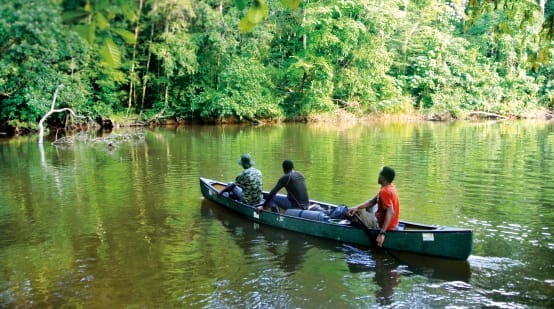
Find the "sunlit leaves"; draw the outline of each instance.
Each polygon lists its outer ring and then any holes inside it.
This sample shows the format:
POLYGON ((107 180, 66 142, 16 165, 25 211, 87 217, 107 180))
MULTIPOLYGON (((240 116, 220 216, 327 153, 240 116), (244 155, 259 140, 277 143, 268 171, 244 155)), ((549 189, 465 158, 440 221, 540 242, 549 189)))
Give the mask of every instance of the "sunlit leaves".
POLYGON ((252 6, 248 10, 245 16, 241 20, 239 25, 239 29, 243 32, 251 32, 257 24, 261 22, 267 17, 269 10, 266 0, 255 0, 252 6))
POLYGON ((73 29, 84 40, 90 44, 94 42, 96 35, 95 28, 96 30, 95 23, 96 22, 93 22, 89 24, 76 25, 73 29))
POLYGON ((246 15, 246 19, 247 18, 249 22, 256 24, 260 23, 268 14, 268 7, 266 2, 262 0, 256 1, 256 5, 252 6, 248 11, 246 15))
POLYGON ((106 30, 110 26, 109 22, 102 12, 96 12, 95 17, 96 23, 99 30, 106 30))
POLYGON ((120 66, 121 64, 121 53, 118 47, 113 41, 111 38, 107 38, 104 42, 104 44, 101 49, 101 54, 105 65, 112 68, 116 68, 120 66))
POLYGON ((292 9, 296 9, 298 7, 302 0, 280 0, 281 4, 288 8, 292 9))
POLYGON ((135 44, 136 42, 135 35, 131 32, 127 30, 123 29, 113 29, 113 32, 118 34, 121 38, 123 38, 126 43, 129 44, 135 44))
POLYGON ((245 17, 240 20, 239 27, 240 31, 245 32, 251 32, 255 28, 256 24, 249 21, 248 18, 245 17))
MULTIPOLYGON (((92 46, 98 44, 100 48, 100 55, 107 58, 102 59, 103 64, 112 67, 121 65, 121 46, 113 40, 118 36, 127 44, 135 44, 136 40, 133 33, 125 29, 114 27, 110 23, 116 16, 115 10, 116 6, 112 6, 108 0, 97 0, 95 1, 87 1, 83 7, 64 12, 64 21, 69 24, 73 25, 75 31, 92 46)), ((127 5, 123 11, 130 11, 127 5)))
MULTIPOLYGON (((253 0, 251 5, 248 9, 244 17, 240 20, 239 25, 239 30, 242 32, 250 32, 268 16, 269 12, 269 8, 268 4, 266 0, 253 0)), ((303 0, 278 0, 284 7, 291 9, 296 9, 300 4, 303 0)), ((235 0, 235 6, 240 10, 244 10, 247 6, 249 1, 245 0, 235 0)))

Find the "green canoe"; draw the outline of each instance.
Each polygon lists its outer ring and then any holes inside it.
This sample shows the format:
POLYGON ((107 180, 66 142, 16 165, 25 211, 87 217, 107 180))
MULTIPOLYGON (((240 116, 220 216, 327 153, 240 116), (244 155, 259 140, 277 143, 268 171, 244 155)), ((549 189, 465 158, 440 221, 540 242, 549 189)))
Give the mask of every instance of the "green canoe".
MULTIPOLYGON (((367 229, 347 220, 317 220, 268 211, 256 212, 254 206, 247 205, 236 200, 223 196, 218 195, 219 191, 225 187, 225 183, 201 177, 200 182, 201 192, 205 198, 217 204, 232 210, 253 221, 292 231, 298 232, 314 236, 326 238, 364 246, 375 246, 375 240, 378 235, 379 229, 367 229)), ((472 252, 473 234, 472 230, 467 229, 427 225, 403 221, 399 222, 405 227, 401 230, 388 231, 383 245, 386 249, 461 260, 466 260, 472 252)), ((337 205, 316 201, 310 201, 326 211, 338 207, 337 205)), ((264 192, 264 197, 269 193, 264 192)))

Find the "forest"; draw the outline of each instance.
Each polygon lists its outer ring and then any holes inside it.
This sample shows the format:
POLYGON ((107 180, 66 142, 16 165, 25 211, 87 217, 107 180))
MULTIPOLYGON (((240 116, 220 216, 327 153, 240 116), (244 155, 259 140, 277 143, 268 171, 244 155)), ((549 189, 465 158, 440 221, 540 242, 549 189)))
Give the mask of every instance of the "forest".
POLYGON ((485 113, 518 118, 549 114, 554 108, 554 0, 178 0, 13 0, 0 2, 0 131, 19 130, 36 130, 40 119, 52 109, 54 92, 59 88, 55 108, 74 111, 78 118, 67 112, 54 113, 47 121, 50 126, 61 126, 86 120, 111 119, 117 122, 151 123, 168 121, 208 123, 229 121, 244 122, 305 120, 312 116, 344 112, 358 116, 385 115, 413 115, 441 119, 462 119, 473 113, 485 113))

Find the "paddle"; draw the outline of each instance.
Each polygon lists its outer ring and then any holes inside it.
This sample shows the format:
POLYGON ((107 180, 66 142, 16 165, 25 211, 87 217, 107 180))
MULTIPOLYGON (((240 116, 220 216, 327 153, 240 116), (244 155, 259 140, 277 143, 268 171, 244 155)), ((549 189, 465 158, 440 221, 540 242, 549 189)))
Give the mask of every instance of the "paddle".
POLYGON ((376 239, 371 231, 374 228, 369 227, 366 223, 366 222, 362 220, 359 214, 360 209, 353 215, 355 217, 362 226, 362 228, 368 237, 371 243, 375 242, 376 244, 376 239))
POLYGON ((362 226, 362 228, 366 233, 367 235, 371 242, 373 239, 373 237, 371 231, 370 231, 371 229, 361 218, 358 212, 357 211, 354 215, 354 216, 362 226))

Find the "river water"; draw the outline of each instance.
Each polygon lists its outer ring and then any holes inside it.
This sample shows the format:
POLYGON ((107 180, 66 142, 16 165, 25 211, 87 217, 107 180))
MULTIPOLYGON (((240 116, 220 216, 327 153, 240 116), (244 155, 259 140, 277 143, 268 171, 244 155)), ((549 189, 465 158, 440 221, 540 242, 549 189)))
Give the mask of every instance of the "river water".
POLYGON ((117 131, 101 140, 83 134, 71 145, 55 146, 48 140, 41 150, 33 136, 0 141, 0 307, 17 308, 67 307, 104 308, 353 308, 384 307, 407 308, 479 307, 502 308, 554 308, 554 123, 513 121, 438 123, 418 122, 384 122, 361 124, 288 124, 265 126, 190 126, 129 132, 117 131), (248 151, 264 175, 264 189, 270 190, 282 173, 281 160, 290 158, 306 177, 311 198, 351 206, 366 200, 378 191, 377 174, 383 165, 393 166, 397 173, 395 183, 401 199, 401 218, 409 221, 474 229, 474 249, 468 261, 456 261, 370 249, 283 231, 249 222, 202 198, 198 179, 202 176, 231 182, 241 169, 236 160, 248 151), (106 138, 117 138, 110 147, 106 138))

